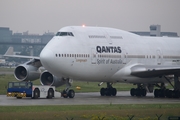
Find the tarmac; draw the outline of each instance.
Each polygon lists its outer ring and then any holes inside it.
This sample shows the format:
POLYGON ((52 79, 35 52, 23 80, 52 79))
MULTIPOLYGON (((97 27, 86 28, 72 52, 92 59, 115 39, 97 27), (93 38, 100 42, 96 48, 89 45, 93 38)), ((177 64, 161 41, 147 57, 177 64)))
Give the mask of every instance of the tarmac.
POLYGON ((117 93, 117 96, 100 96, 100 94, 99 92, 81 93, 76 93, 75 97, 73 98, 64 98, 60 97, 60 94, 56 94, 56 97, 51 99, 37 99, 25 98, 19 99, 11 97, 7 97, 6 95, 0 95, 0 106, 20 106, 39 105, 87 105, 106 104, 168 104, 175 103, 173 104, 180 103, 180 99, 168 98, 154 98, 153 93, 148 93, 146 97, 131 97, 129 91, 121 91, 117 93))

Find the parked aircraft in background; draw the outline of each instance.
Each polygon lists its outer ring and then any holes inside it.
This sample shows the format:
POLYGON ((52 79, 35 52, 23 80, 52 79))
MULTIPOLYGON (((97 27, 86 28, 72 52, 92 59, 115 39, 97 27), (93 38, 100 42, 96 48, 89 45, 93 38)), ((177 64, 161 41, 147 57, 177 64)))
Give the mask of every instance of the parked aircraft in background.
MULTIPOLYGON (((74 80, 94 82, 100 82, 99 86, 103 82, 107 83, 107 88, 101 88, 100 92, 101 96, 116 96, 117 90, 112 85, 117 82, 130 83, 137 85, 137 88, 132 88, 130 91, 131 96, 146 96, 146 92, 154 92, 154 97, 171 97, 180 98, 180 84, 179 80, 180 70, 180 38, 162 37, 145 37, 121 30, 112 28, 98 27, 67 26, 61 29, 56 34, 49 42, 40 53, 40 57, 26 56, 24 58, 31 58, 31 60, 24 64, 17 66, 14 73, 17 80, 24 81, 34 80, 40 78, 42 85, 47 85, 60 86, 67 83, 67 88, 62 92, 65 97, 73 98, 75 94, 74 90, 70 89, 71 85, 69 81, 74 80), (165 84, 167 81, 173 86, 174 90, 167 90, 165 84), (42 66, 47 70, 42 73, 40 73, 38 69, 42 66), (160 88, 154 90, 155 86, 160 88), (174 85, 170 82, 174 80, 174 85)), ((23 57, 21 56, 11 55, 8 51, 4 56, 15 57, 23 57)))

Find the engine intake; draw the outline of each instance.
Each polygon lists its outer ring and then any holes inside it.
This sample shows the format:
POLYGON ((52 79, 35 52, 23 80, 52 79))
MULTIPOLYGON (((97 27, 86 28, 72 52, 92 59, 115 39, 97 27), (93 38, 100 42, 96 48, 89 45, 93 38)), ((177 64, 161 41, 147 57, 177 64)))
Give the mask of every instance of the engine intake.
POLYGON ((28 65, 25 64, 17 66, 14 72, 14 75, 17 80, 22 81, 32 81, 38 79, 40 76, 40 71, 39 73, 38 68, 31 65, 28 65))
POLYGON ((64 85, 66 82, 67 81, 62 78, 59 78, 55 76, 49 72, 48 71, 44 71, 41 75, 40 80, 42 85, 47 85, 54 86, 58 87, 64 85))

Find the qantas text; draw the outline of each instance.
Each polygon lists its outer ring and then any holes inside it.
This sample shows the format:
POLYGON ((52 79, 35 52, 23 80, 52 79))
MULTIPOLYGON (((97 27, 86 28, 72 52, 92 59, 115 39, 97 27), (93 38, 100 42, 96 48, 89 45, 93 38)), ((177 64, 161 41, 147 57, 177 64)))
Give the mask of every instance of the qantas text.
POLYGON ((121 47, 117 46, 97 46, 96 49, 98 53, 121 53, 122 51, 121 52, 121 47))

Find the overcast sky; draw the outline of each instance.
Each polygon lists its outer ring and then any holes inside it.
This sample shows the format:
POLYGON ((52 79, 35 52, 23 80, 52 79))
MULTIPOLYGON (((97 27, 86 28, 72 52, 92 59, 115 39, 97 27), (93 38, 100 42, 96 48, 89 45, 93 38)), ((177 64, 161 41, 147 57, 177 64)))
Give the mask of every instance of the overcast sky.
POLYGON ((57 32, 61 27, 75 25, 80 25, 84 24, 87 26, 91 26, 112 27, 129 31, 149 31, 149 25, 154 24, 161 24, 161 31, 165 31, 178 32, 178 35, 180 35, 180 0, 0 0, 0 27, 8 27, 15 32, 24 32, 28 30, 31 33, 35 33, 42 34, 48 31, 53 32, 57 32))

